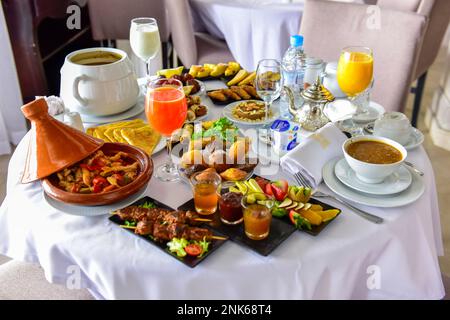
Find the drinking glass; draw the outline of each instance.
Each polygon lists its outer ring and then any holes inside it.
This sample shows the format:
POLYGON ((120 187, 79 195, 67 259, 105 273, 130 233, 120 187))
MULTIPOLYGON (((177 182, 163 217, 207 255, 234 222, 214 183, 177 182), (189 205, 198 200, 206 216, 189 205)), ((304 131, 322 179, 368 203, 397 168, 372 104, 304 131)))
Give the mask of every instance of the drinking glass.
POLYGON ((357 107, 356 114, 368 113, 367 104, 363 102, 364 98, 364 93, 370 86, 373 80, 373 54, 370 48, 358 46, 353 46, 342 49, 337 69, 337 80, 340 88, 357 107))
POLYGON ((197 213, 201 215, 211 215, 215 213, 217 209, 218 202, 221 189, 221 177, 216 172, 208 171, 201 171, 196 173, 195 173, 190 177, 190 181, 192 186, 194 199, 195 208, 197 213))
POLYGON ((266 108, 266 112, 265 116, 266 122, 269 118, 270 112, 270 108, 273 101, 277 99, 280 95, 282 86, 282 79, 281 66, 280 62, 274 59, 264 59, 258 62, 255 84, 258 95, 262 98, 265 103, 266 108))
POLYGON ((171 156, 171 136, 176 130, 180 129, 185 121, 187 113, 187 104, 182 84, 179 80, 173 79, 155 79, 148 82, 145 104, 145 113, 148 121, 155 130, 165 137, 169 156, 169 160, 164 164, 156 169, 156 176, 163 181, 174 181, 179 179, 178 171, 172 161, 171 156))
POLYGON ((147 79, 150 79, 150 64, 151 60, 155 57, 160 49, 161 43, 160 38, 159 31, 156 19, 152 18, 142 17, 144 18, 136 18, 131 20, 130 35, 130 44, 133 51, 138 57, 146 63, 146 69, 147 79))
MULTIPOLYGON (((229 191, 223 194, 222 194, 219 200, 219 213, 220 219, 224 224, 229 225, 235 225, 241 223, 243 220, 243 212, 241 204, 243 194, 236 192, 229 191)), ((247 191, 248 189, 246 186, 245 188, 247 191)))
POLYGON ((275 202, 271 199, 267 199, 267 196, 261 193, 247 193, 242 199, 241 206, 242 204, 243 209, 244 231, 247 237, 253 240, 262 240, 268 237, 270 231, 270 227, 272 218, 271 209, 275 202))

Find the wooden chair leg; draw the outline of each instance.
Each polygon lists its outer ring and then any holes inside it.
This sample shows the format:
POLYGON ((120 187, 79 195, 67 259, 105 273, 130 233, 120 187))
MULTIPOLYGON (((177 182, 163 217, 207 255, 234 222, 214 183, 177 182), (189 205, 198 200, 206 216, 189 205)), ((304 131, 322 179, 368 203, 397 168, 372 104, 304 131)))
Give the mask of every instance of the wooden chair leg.
POLYGON ((414 93, 415 95, 414 99, 412 117, 411 122, 412 126, 417 127, 418 118, 420 113, 420 109, 422 97, 426 79, 427 73, 428 72, 424 72, 418 79, 416 88, 414 88, 414 93))
POLYGON ((163 69, 165 69, 169 67, 169 54, 168 47, 169 47, 167 42, 162 42, 162 59, 163 69))

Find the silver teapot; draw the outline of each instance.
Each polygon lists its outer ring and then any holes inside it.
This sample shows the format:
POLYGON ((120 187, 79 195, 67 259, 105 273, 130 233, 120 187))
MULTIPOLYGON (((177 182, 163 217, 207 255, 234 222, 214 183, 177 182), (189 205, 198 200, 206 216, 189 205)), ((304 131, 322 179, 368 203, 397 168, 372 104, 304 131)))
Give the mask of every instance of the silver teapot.
POLYGON ((284 89, 288 97, 289 105, 289 110, 293 117, 295 122, 299 123, 305 130, 311 131, 315 131, 322 127, 330 121, 323 112, 324 106, 329 102, 334 100, 334 96, 322 84, 319 75, 315 83, 300 93, 301 100, 301 104, 297 107, 295 103, 294 95, 291 89, 285 86, 284 89))

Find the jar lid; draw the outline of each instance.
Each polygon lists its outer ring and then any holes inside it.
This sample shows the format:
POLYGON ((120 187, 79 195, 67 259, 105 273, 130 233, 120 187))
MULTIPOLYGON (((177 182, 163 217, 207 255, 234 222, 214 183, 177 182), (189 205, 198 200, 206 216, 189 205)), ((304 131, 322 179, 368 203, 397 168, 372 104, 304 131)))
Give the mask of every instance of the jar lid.
POLYGON ((307 66, 321 66, 323 64, 323 60, 319 58, 317 58, 309 57, 305 59, 305 62, 307 66))
POLYGON ((326 64, 326 65, 325 71, 328 73, 333 72, 331 71, 336 72, 338 64, 337 62, 330 62, 326 64))
POLYGON ((319 75, 316 81, 316 82, 301 92, 301 95, 305 100, 313 102, 317 102, 322 103, 332 101, 334 100, 334 97, 331 92, 322 85, 321 80, 319 75))

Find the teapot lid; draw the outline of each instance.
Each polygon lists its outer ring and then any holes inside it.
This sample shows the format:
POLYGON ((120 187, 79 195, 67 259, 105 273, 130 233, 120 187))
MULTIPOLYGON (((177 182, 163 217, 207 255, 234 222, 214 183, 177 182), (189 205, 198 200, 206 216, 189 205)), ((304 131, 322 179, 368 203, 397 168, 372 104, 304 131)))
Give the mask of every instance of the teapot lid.
POLYGON ((331 92, 322 85, 321 80, 319 75, 317 79, 314 84, 313 84, 306 89, 301 92, 301 95, 305 100, 313 102, 323 102, 321 103, 332 101, 334 100, 334 97, 331 92))

